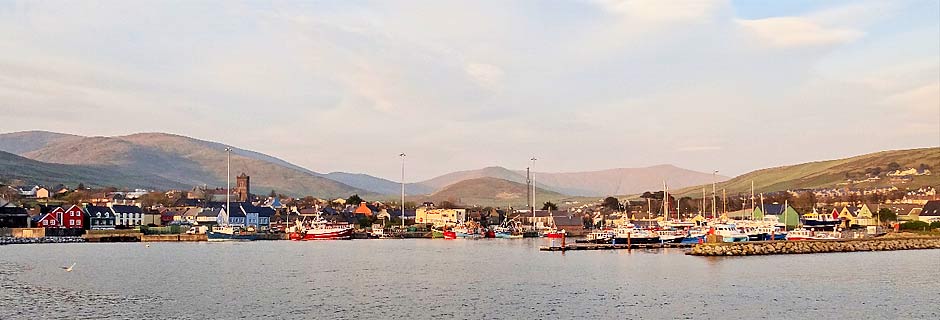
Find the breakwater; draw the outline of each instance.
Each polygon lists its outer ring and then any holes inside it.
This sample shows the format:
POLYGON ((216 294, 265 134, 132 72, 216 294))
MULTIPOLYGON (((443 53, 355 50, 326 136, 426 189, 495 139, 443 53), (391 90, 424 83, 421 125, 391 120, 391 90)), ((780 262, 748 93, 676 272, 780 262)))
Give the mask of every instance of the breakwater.
POLYGON ((13 244, 27 244, 50 243, 70 243, 85 242, 85 239, 78 237, 43 237, 33 238, 11 237, 0 237, 0 245, 13 244))
POLYGON ((828 240, 784 241, 768 241, 725 243, 709 243, 696 245, 686 254, 700 256, 738 256, 784 254, 798 254, 838 252, 875 251, 929 249, 940 249, 940 237, 913 237, 911 238, 878 238, 862 239, 828 240))

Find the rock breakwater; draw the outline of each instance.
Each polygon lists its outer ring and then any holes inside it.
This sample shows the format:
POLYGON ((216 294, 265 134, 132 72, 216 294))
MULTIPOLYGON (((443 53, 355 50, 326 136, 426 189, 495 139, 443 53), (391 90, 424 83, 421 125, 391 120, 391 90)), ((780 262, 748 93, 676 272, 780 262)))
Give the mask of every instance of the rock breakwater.
POLYGON ((940 237, 918 237, 914 238, 879 238, 835 240, 780 241, 768 241, 725 243, 710 243, 696 245, 686 254, 700 256, 738 256, 784 254, 798 254, 838 252, 875 251, 929 249, 940 249, 940 237))

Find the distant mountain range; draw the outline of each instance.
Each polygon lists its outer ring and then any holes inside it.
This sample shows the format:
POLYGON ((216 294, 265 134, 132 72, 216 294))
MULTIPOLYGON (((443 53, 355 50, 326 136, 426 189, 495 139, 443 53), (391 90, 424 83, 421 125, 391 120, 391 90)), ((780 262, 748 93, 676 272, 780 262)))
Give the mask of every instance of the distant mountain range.
MULTIPOLYGON (((75 184, 82 182, 89 186, 135 187, 161 189, 177 188, 186 189, 196 186, 224 187, 226 169, 224 144, 164 133, 143 133, 111 137, 90 137, 41 131, 0 134, 0 179, 0 183, 45 184, 75 184)), ((271 190, 291 196, 311 195, 324 198, 345 197, 358 192, 361 196, 391 199, 401 191, 398 182, 363 174, 342 172, 322 173, 298 166, 278 158, 249 150, 232 148, 232 174, 246 173, 250 175, 253 193, 266 194, 271 190)), ((661 190, 663 180, 667 181, 671 191, 684 188, 681 192, 692 195, 704 185, 709 185, 715 177, 708 173, 697 172, 668 165, 660 165, 644 168, 626 168, 581 172, 557 173, 535 172, 540 202, 572 196, 599 197, 611 195, 626 195, 661 190)), ((832 187, 845 180, 847 174, 863 173, 866 168, 878 166, 885 168, 892 162, 908 167, 916 167, 923 163, 940 166, 940 147, 883 152, 840 160, 833 160, 760 170, 731 179, 717 175, 717 181, 731 193, 750 189, 750 181, 754 180, 758 191, 776 191, 797 188, 832 187)), ((424 199, 458 199, 464 203, 480 203, 525 204, 525 171, 494 166, 475 170, 457 171, 419 182, 406 184, 406 193, 411 196, 424 195, 424 199)), ((940 178, 939 174, 916 178, 914 182, 936 185, 940 178)))
MULTIPOLYGON (((172 134, 156 133, 145 133, 111 137, 88 137, 37 131, 0 134, 0 150, 16 152, 23 157, 49 164, 63 164, 95 169, 98 176, 115 178, 109 180, 99 179, 93 176, 79 176, 86 185, 106 185, 163 189, 169 186, 177 188, 190 188, 194 186, 225 187, 226 161, 225 145, 172 134)), ((317 173, 270 156, 252 151, 233 148, 232 157, 232 174, 247 173, 252 177, 252 192, 266 195, 270 190, 294 196, 311 195, 322 197, 346 197, 354 193, 366 196, 375 194, 323 177, 317 173)), ((30 183, 58 180, 60 175, 34 176, 30 179, 20 179, 30 183)))

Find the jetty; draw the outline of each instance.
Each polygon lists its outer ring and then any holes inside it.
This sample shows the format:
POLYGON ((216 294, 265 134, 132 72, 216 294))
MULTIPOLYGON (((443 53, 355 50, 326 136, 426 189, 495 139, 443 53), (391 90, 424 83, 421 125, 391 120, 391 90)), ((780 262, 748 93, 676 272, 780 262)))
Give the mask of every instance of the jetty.
POLYGON ((722 243, 712 243, 698 244, 685 254, 697 256, 741 256, 787 254, 800 254, 840 252, 879 251, 929 249, 940 249, 940 237, 933 236, 900 238, 896 237, 887 237, 860 239, 819 240, 787 241, 765 241, 722 243))

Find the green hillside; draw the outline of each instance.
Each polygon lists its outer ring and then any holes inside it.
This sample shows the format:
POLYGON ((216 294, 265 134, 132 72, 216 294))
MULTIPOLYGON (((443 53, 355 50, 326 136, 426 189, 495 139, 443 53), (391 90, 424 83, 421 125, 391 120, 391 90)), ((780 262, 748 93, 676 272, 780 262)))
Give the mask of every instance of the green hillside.
MULTIPOLYGON (((496 206, 503 207, 526 207, 526 184, 490 177, 484 177, 460 181, 445 187, 431 195, 423 196, 409 197, 408 201, 433 201, 437 203, 448 201, 462 205, 496 206)), ((557 202, 570 197, 554 192, 539 188, 537 194, 538 206, 547 201, 557 202)))
POLYGON ((114 167, 79 165, 56 164, 37 161, 0 151, 0 183, 12 185, 53 185, 61 183, 74 188, 81 182, 90 187, 148 188, 163 189, 181 188, 187 186, 157 176, 131 172, 114 167))
MULTIPOLYGON (((738 193, 749 192, 753 180, 755 192, 768 192, 807 188, 832 188, 837 187, 868 188, 894 185, 900 188, 906 185, 915 188, 926 186, 940 186, 940 147, 886 151, 843 159, 813 162, 795 165, 757 170, 718 184, 717 189, 726 189, 728 193, 738 193), (890 163, 897 163, 902 168, 917 168, 922 164, 929 165, 935 173, 928 176, 916 176, 910 183, 900 184, 893 182, 885 176, 890 163), (880 180, 839 186, 850 177, 863 180, 867 169, 876 167, 882 169, 880 180)), ((684 196, 700 196, 703 187, 711 191, 711 184, 681 189, 675 193, 684 196)))

